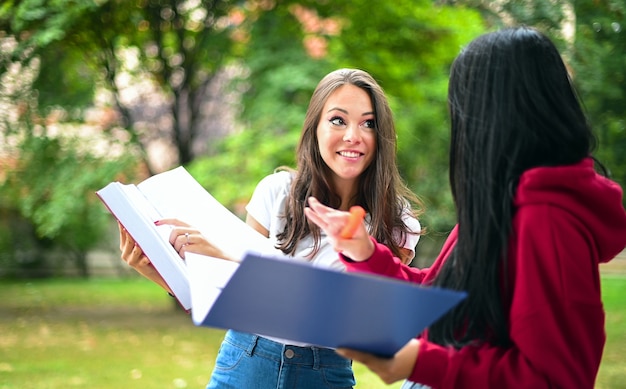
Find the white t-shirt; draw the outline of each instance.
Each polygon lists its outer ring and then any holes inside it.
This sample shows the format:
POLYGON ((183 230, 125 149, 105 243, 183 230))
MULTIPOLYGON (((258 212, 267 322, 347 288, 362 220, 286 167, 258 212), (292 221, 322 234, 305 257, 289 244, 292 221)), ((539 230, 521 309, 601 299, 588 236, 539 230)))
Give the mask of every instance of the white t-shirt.
MULTIPOLYGON (((247 213, 269 231, 269 238, 274 247, 277 242, 277 235, 284 230, 285 224, 284 211, 293 177, 292 173, 285 171, 280 171, 267 176, 260 181, 255 189, 251 199, 246 208, 247 213)), ((291 257, 284 256, 294 260, 305 261, 317 266, 343 271, 345 270, 345 266, 323 232, 321 232, 319 251, 312 259, 310 254, 314 244, 313 236, 309 236, 301 240, 297 245, 295 254, 291 257)), ((407 234, 403 247, 412 251, 413 255, 419 238, 419 234, 407 234)), ((407 213, 403 219, 406 225, 413 231, 419 232, 421 228, 419 221, 407 213)), ((278 342, 299 346, 309 346, 309 345, 278 338, 265 337, 278 342)), ((394 236, 400 242, 401 231, 394 231, 394 236)), ((369 231, 369 214, 365 220, 369 231)))
MULTIPOLYGON (((277 242, 276 236, 285 229, 284 211, 293 177, 292 173, 285 171, 280 171, 263 178, 258 184, 246 208, 247 213, 269 231, 269 238, 274 246, 277 242)), ((330 244, 326 236, 322 231, 319 251, 312 259, 309 255, 313 247, 313 237, 309 236, 303 239, 298 244, 292 259, 306 261, 318 266, 339 270, 346 270, 344 266, 336 252, 330 244)), ((415 247, 419 239, 419 234, 407 234, 403 247, 409 249, 415 256, 415 247)), ((419 232, 421 227, 417 219, 406 213, 403 219, 405 224, 413 231, 419 232)), ((394 236, 399 242, 401 238, 401 231, 394 231, 394 236)), ((364 218, 369 230, 370 215, 364 218)))

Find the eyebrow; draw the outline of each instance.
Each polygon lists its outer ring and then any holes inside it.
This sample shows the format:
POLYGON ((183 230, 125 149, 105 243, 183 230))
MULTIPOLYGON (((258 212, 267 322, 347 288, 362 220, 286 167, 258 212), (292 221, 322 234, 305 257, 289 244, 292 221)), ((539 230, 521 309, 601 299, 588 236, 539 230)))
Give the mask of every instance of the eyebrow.
MULTIPOLYGON (((346 114, 348 114, 348 111, 342 108, 336 107, 332 107, 326 112, 328 113, 333 112, 331 111, 337 110, 342 112, 346 114)), ((374 115, 375 115, 373 111, 368 111, 370 112, 365 112, 361 114, 361 116, 374 115)))

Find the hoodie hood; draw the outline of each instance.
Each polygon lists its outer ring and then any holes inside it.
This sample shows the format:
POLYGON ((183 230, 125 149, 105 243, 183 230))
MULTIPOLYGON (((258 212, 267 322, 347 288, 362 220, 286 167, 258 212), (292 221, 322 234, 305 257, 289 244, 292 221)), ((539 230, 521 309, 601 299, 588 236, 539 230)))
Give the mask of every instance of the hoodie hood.
POLYGON ((622 201, 623 191, 617 183, 595 172, 593 159, 586 158, 577 164, 565 166, 533 168, 523 173, 520 179, 514 202, 515 206, 519 207, 530 204, 548 204, 564 209, 583 222, 595 242, 600 262, 608 262, 623 250, 626 246, 626 213, 622 201))

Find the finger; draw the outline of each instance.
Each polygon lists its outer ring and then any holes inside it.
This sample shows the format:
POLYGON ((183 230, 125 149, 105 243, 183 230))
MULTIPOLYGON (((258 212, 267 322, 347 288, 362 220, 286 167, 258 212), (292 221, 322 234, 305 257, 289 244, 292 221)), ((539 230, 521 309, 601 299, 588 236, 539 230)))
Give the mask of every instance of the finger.
POLYGON ((199 231, 188 228, 174 228, 170 233, 169 241, 174 247, 178 251, 184 246, 182 245, 187 245, 192 244, 192 239, 196 239, 191 236, 195 236, 199 235, 199 231))
POLYGON ((142 252, 138 245, 134 244, 127 244, 123 253, 122 252, 122 257, 126 263, 132 267, 136 267, 140 263, 140 259, 142 254, 142 252))
POLYGON ((321 229, 325 231, 327 230, 328 226, 324 219, 321 218, 313 209, 309 207, 305 207, 304 211, 307 218, 321 229))
POLYGON ((316 199, 314 197, 310 197, 308 202, 309 207, 305 208, 306 215, 311 217, 311 221, 317 225, 328 235, 335 238, 339 238, 339 232, 346 224, 350 216, 349 212, 340 211, 326 206, 322 204, 316 199), (307 208, 311 210, 306 211, 307 208))
POLYGON ((122 225, 118 222, 119 237, 120 243, 119 245, 120 249, 121 250, 122 250, 126 243, 126 235, 125 230, 122 225))
POLYGON ((131 253, 129 257, 129 264, 134 267, 138 266, 145 265, 145 263, 144 258, 147 262, 147 258, 143 253, 141 249, 138 245, 134 245, 134 246, 131 251, 131 253))
POLYGON ((187 244, 183 244, 179 250, 178 249, 179 256, 183 259, 185 259, 185 254, 187 251, 187 244))
POLYGON ((186 223, 178 219, 174 218, 166 218, 155 221, 156 226, 157 225, 172 225, 180 227, 189 227, 189 224, 186 223))
POLYGON ((126 231, 122 231, 120 237, 120 244, 121 256, 124 261, 128 263, 131 259, 132 251, 136 245, 132 240, 129 235, 126 231))

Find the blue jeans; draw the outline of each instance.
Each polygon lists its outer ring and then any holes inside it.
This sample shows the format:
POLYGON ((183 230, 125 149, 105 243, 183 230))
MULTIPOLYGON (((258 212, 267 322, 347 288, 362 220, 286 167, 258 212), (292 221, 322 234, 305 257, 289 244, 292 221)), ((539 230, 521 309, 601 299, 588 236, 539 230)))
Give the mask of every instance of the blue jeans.
POLYGON ((331 349, 315 347, 301 347, 286 345, 255 335, 228 330, 219 350, 214 369, 207 389, 243 389, 316 389, 320 388, 345 389, 351 388, 356 384, 352 369, 352 362, 338 355, 331 349))

